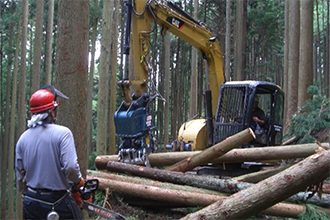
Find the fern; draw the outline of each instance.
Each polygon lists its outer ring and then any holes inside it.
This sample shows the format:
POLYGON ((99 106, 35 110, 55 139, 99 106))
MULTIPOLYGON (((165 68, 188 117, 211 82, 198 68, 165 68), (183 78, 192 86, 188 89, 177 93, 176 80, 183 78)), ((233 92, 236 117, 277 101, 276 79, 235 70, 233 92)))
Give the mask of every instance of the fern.
POLYGON ((317 86, 310 86, 307 91, 313 96, 313 100, 307 100, 305 104, 299 109, 298 113, 292 117, 292 121, 290 131, 290 136, 295 135, 296 137, 296 143, 302 144, 305 143, 311 143, 315 142, 314 136, 320 131, 330 126, 330 107, 329 103, 330 103, 329 99, 320 95, 317 86))
POLYGON ((330 216, 325 212, 323 211, 317 206, 309 204, 307 204, 306 203, 304 212, 298 215, 298 218, 301 220, 329 220, 330 216))

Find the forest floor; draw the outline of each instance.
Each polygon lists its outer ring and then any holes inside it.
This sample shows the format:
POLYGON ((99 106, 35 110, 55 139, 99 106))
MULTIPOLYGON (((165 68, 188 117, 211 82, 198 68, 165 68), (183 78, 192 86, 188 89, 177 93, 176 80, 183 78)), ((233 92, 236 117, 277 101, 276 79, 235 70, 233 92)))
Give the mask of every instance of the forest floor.
MULTIPOLYGON (((119 195, 115 193, 110 193, 109 198, 107 203, 108 207, 107 208, 121 214, 126 217, 126 220, 176 220, 181 218, 187 215, 187 214, 195 212, 201 209, 202 207, 175 208, 171 208, 150 206, 149 207, 133 205, 127 201, 119 195)), ((321 143, 329 143, 329 134, 330 128, 329 128, 315 134, 314 137, 321 143)), ((290 220, 293 218, 287 218, 271 216, 259 215, 258 216, 254 216, 248 219, 254 219, 277 220, 290 220)), ((330 178, 329 178, 323 182, 323 193, 330 193, 330 178)), ((140 199, 136 198, 133 204, 139 204, 140 199)))
MULTIPOLYGON (((147 207, 143 207, 138 205, 133 205, 127 201, 121 196, 115 193, 110 193, 108 199, 107 204, 108 204, 106 208, 110 209, 126 217, 126 220, 176 220, 181 218, 185 216, 190 213, 196 212, 203 208, 201 207, 174 208, 158 207, 152 206, 147 207)), ((292 218, 288 218, 272 216, 262 215, 257 215, 250 218, 250 220, 254 219, 275 220, 292 220, 292 218)), ((323 182, 323 193, 330 193, 330 178, 329 178, 323 182)), ((139 204, 140 200, 139 198, 134 199, 130 199, 130 201, 134 201, 134 204, 139 204)), ((141 204, 143 203, 141 200, 141 204)))

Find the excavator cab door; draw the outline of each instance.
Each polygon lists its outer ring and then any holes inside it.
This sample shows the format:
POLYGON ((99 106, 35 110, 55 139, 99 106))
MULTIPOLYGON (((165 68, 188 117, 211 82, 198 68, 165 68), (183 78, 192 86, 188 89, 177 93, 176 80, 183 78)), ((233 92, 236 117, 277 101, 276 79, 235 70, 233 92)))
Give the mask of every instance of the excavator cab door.
POLYGON ((214 143, 218 143, 231 136, 247 128, 252 128, 256 136, 256 140, 246 144, 241 147, 269 146, 280 145, 282 140, 283 114, 284 95, 280 87, 272 83, 259 81, 239 81, 235 82, 229 82, 225 83, 221 86, 214 126, 214 143), (261 126, 253 120, 253 105, 256 100, 258 100, 258 107, 265 113, 263 118, 265 123, 261 126))

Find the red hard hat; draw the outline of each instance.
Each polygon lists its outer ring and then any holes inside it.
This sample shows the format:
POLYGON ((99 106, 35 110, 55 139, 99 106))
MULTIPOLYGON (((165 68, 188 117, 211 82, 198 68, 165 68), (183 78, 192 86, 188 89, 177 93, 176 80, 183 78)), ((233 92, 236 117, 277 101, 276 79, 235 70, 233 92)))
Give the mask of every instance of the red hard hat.
POLYGON ((54 94, 48 90, 46 89, 42 89, 38 90, 34 93, 32 95, 29 102, 30 104, 30 112, 32 113, 36 113, 45 111, 53 108, 59 105, 55 100, 54 94))

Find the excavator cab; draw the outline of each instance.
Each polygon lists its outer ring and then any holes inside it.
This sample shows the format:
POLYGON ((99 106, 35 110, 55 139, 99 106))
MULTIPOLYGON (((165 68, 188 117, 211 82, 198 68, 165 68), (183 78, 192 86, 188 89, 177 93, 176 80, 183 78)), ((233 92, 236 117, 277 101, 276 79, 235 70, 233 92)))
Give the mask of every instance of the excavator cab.
POLYGON ((260 81, 236 81, 234 82, 226 82, 221 86, 214 126, 213 142, 216 143, 223 141, 224 139, 250 127, 256 135, 256 140, 246 144, 241 147, 273 146, 280 145, 282 140, 283 120, 284 94, 280 87, 272 83, 260 81), (258 106, 264 113, 264 124, 260 125, 253 120, 253 105, 256 100, 258 100, 258 106))

